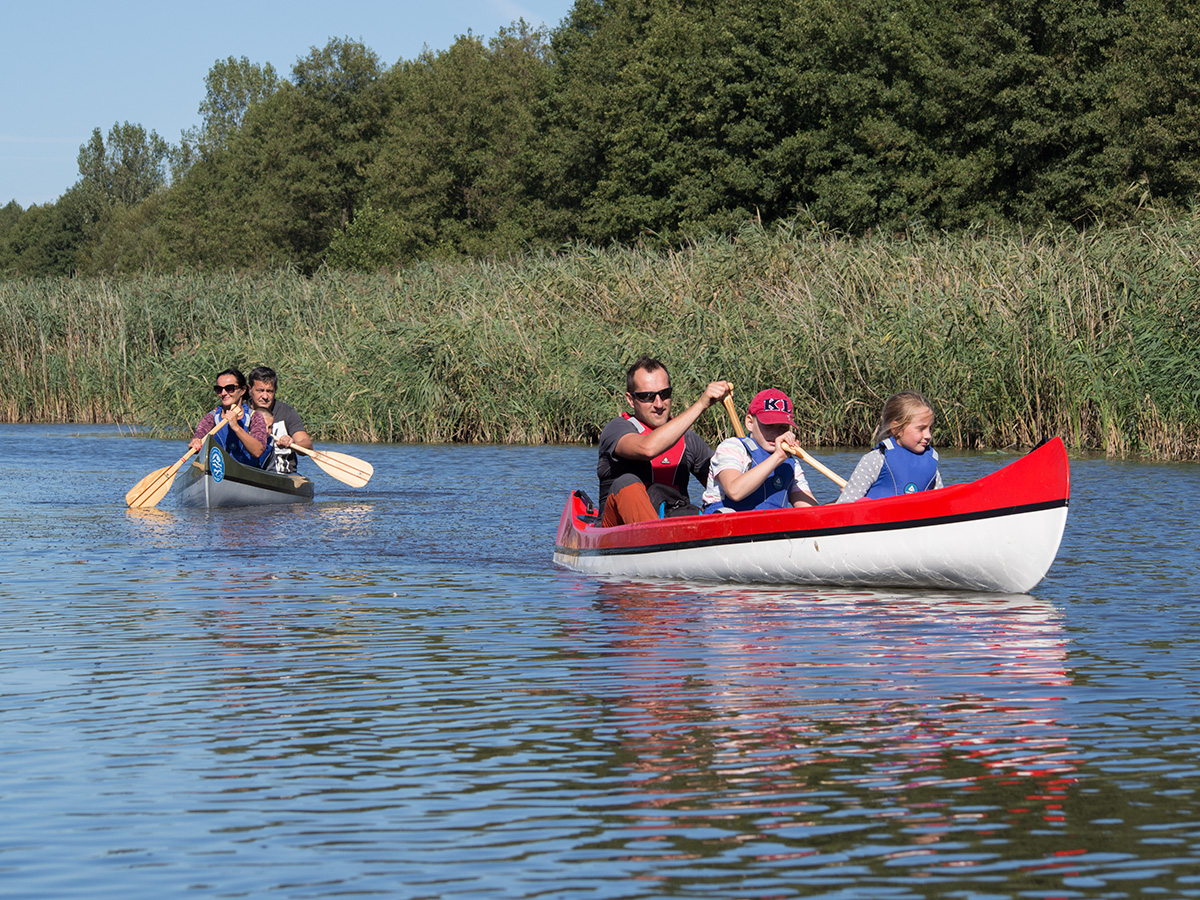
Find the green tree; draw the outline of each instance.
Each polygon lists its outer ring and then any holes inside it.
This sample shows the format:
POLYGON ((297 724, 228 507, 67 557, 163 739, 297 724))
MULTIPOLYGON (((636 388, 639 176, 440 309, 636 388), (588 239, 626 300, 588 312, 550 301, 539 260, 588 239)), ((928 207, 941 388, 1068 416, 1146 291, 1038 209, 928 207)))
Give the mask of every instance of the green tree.
POLYGON ((238 130, 247 111, 273 94, 280 85, 275 69, 269 62, 264 65, 252 64, 245 55, 238 60, 231 56, 226 59, 216 61, 205 77, 206 96, 198 108, 203 120, 197 143, 203 153, 209 153, 226 146, 231 138, 238 130))
POLYGON ((313 192, 306 211, 310 219, 321 219, 333 228, 343 228, 353 220, 354 212, 383 127, 390 101, 382 79, 382 70, 377 56, 361 43, 333 38, 322 50, 313 49, 308 56, 298 61, 293 70, 293 79, 298 92, 298 127, 292 135, 292 163, 301 179, 312 185, 313 192))
POLYGON ((540 110, 551 76, 544 33, 518 22, 513 28, 503 29, 487 44, 473 35, 460 36, 444 53, 427 52, 414 62, 400 65, 395 75, 397 99, 375 160, 369 169, 369 194, 378 211, 389 211, 378 223, 399 239, 392 262, 432 252, 454 255, 511 252, 533 242, 555 238, 556 226, 544 205, 536 178, 541 125, 540 110))
POLYGON ((169 145, 152 130, 148 134, 142 126, 127 122, 113 125, 108 134, 107 144, 97 126, 88 142, 80 147, 78 158, 79 171, 84 181, 96 189, 104 202, 110 206, 121 204, 130 205, 140 202, 167 183, 166 163, 169 152, 169 145))
POLYGON ((9 247, 8 236, 24 212, 23 208, 13 199, 0 210, 0 277, 8 272, 14 263, 9 247))
MULTIPOLYGON (((288 213, 282 199, 263 188, 244 155, 232 148, 216 152, 211 158, 198 160, 168 191, 154 221, 146 224, 157 231, 155 268, 168 269, 179 267, 259 270, 295 262, 295 255, 287 242, 281 220, 288 213)), ((235 144, 243 138, 234 137, 235 144)))
POLYGON ((1122 7, 1123 27, 1107 49, 1095 115, 1097 126, 1106 132, 1104 150, 1094 162, 1099 176, 1086 195, 1096 209, 1134 214, 1141 208, 1179 208, 1200 199, 1200 19, 1194 4, 1155 0, 1138 0, 1122 7))
POLYGON ((175 149, 128 122, 80 148, 81 182, 98 205, 81 216, 17 209, 0 241, 1 259, 61 270, 66 257, 46 252, 84 236, 95 244, 76 261, 87 267, 213 265, 249 268, 290 263, 309 273, 324 264, 370 268, 430 257, 502 253, 569 240, 683 242, 710 230, 733 231, 750 217, 765 221, 805 213, 842 230, 956 228, 994 221, 1085 223, 1183 207, 1200 196, 1200 22, 1184 0, 594 0, 578 0, 561 26, 548 34, 517 24, 487 42, 470 34, 386 71, 363 44, 338 38, 298 59, 288 82, 243 58, 218 61, 207 77, 202 126, 175 149), (176 176, 164 195, 165 159, 176 176))
POLYGON ((103 227, 80 247, 75 261, 76 271, 82 275, 108 274, 131 275, 146 271, 158 271, 175 268, 180 262, 176 248, 167 245, 163 237, 163 227, 167 220, 162 211, 168 196, 166 192, 157 192, 135 206, 117 206, 105 215, 103 227))
POLYGON ((32 206, 22 212, 0 238, 0 272, 8 276, 61 276, 75 274, 77 267, 77 259, 83 247, 94 237, 101 212, 102 202, 90 185, 81 182, 68 189, 55 203, 32 206))
POLYGON ((782 139, 786 120, 779 80, 781 20, 799 14, 798 4, 727 0, 706 3, 671 0, 580 0, 552 40, 555 81, 548 107, 548 150, 544 163, 555 206, 575 216, 579 235, 594 242, 657 236, 675 241, 708 229, 729 229, 752 216, 785 214, 780 193, 768 166, 771 151, 782 139))
POLYGON ((7 205, 0 209, 0 240, 4 236, 21 215, 23 211, 22 207, 15 200, 11 200, 7 205))
POLYGON ((1001 52, 993 36, 994 18, 969 0, 959 8, 902 0, 864 0, 850 5, 818 0, 781 21, 772 77, 780 111, 779 141, 766 150, 766 168, 777 195, 775 209, 805 207, 820 220, 854 231, 874 227, 902 228, 915 222, 959 224, 996 214, 985 202, 996 175, 996 150, 992 143, 997 127, 987 95, 998 87, 989 76, 991 61, 1001 52))
MULTIPOLYGON (((246 268, 293 264, 309 273, 322 265, 331 240, 352 223, 390 99, 377 56, 360 43, 335 38, 297 61, 290 81, 283 81, 241 110, 240 117, 219 117, 223 145, 208 145, 169 192, 158 216, 157 258, 165 264, 198 265, 246 268)), ((212 82, 227 88, 231 80, 255 74, 241 65, 218 67, 212 82)))
POLYGON ((860 0, 851 4, 816 0, 783 21, 777 61, 786 125, 768 166, 791 204, 808 208, 816 217, 853 231, 878 226, 901 228, 918 221, 941 227, 963 227, 974 222, 1004 220, 1040 225, 1050 220, 1082 224, 1131 209, 1129 185, 1142 179, 1178 203, 1195 194, 1197 43, 1194 15, 1178 4, 1156 0, 1126 3, 1115 0, 957 0, 949 5, 903 0, 860 0))
POLYGON ((1176 0, 869 0, 714 0, 579 0, 552 40, 555 66, 546 167, 555 205, 577 218, 579 234, 595 242, 657 234, 677 239, 754 214, 774 219, 803 207, 820 219, 845 229, 904 228, 918 222, 948 228, 1004 218, 1037 224, 1050 220, 1086 222, 1154 196, 1178 205, 1197 194, 1199 31, 1193 8, 1176 0))
POLYGON ((369 272, 401 264, 416 254, 413 249, 422 244, 406 227, 399 216, 380 211, 369 200, 358 212, 353 222, 333 238, 327 253, 327 263, 331 268, 369 272))
POLYGON ((320 267, 332 238, 352 223, 390 100, 377 56, 362 44, 334 38, 322 49, 314 48, 294 65, 292 81, 249 110, 237 135, 218 165, 218 187, 233 191, 227 202, 235 202, 258 234, 307 272, 320 267))

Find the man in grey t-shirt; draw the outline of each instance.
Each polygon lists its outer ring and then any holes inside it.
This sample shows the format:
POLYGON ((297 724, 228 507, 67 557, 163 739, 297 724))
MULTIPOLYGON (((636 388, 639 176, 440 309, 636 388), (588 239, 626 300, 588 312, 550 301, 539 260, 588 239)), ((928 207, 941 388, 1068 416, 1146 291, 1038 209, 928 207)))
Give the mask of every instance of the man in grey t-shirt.
POLYGON ((275 371, 263 365, 252 369, 247 378, 249 389, 249 397, 252 408, 262 413, 267 420, 272 435, 273 451, 271 458, 263 468, 281 473, 293 473, 297 471, 297 454, 290 449, 295 444, 309 450, 313 449, 313 444, 297 411, 289 405, 275 399, 277 387, 277 377, 275 371))

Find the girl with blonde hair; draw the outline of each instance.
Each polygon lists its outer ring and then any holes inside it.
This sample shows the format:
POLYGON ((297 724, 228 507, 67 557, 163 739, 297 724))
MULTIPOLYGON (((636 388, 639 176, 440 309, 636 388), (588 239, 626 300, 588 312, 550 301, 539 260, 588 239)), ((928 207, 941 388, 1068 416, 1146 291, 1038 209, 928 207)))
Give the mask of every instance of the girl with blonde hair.
POLYGON ((893 395, 885 402, 874 437, 875 447, 861 458, 837 502, 842 503, 864 498, 873 499, 942 488, 937 452, 931 447, 931 430, 934 419, 932 404, 924 395, 915 391, 904 391, 893 395))

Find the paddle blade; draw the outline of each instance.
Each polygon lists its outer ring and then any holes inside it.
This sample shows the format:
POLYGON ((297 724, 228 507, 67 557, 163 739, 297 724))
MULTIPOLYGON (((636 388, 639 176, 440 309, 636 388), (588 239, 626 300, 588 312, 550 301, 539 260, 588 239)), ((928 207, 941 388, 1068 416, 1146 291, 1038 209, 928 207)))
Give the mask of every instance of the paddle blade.
POLYGON ((293 444, 293 449, 298 450, 308 456, 324 471, 332 477, 352 487, 363 487, 369 482, 374 470, 371 464, 347 454, 334 451, 308 450, 293 444))
POLYGON ((352 486, 357 487, 365 486, 373 475, 373 466, 369 463, 346 454, 334 451, 315 451, 314 460, 324 471, 352 486))
MULTIPOLYGON (((179 469, 197 450, 190 450, 173 465, 153 471, 138 482, 126 495, 127 508, 149 508, 155 506, 169 491, 179 469)), ((209 433, 214 433, 224 425, 223 422, 209 433)))
MULTIPOLYGON (((178 471, 182 466, 197 450, 189 449, 187 453, 172 466, 156 470, 146 476, 127 492, 125 499, 129 508, 149 508, 155 506, 166 494, 170 489, 178 471)), ((214 435, 228 423, 223 419, 208 433, 208 437, 214 435)))
POLYGON ((125 498, 128 508, 147 508, 154 507, 169 492, 178 471, 186 457, 173 465, 156 470, 147 475, 128 491, 125 498))

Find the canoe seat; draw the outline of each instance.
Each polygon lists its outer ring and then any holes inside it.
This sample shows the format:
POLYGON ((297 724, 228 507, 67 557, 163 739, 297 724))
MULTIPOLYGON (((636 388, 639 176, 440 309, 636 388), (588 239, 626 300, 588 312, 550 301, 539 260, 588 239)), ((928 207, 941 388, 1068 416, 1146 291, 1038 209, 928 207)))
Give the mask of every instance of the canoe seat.
POLYGON ((584 513, 577 515, 576 519, 585 524, 594 525, 598 525, 601 520, 599 513, 594 503, 586 492, 582 490, 574 490, 574 496, 581 501, 585 509, 584 513))

